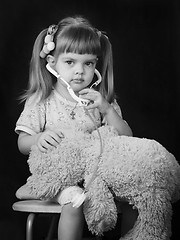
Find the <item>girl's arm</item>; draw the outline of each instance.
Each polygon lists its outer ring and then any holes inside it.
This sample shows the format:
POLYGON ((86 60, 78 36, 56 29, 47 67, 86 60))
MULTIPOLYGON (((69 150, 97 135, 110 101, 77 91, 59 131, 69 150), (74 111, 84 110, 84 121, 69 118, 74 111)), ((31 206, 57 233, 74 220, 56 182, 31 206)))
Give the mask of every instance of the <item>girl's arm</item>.
POLYGON ((18 137, 18 147, 20 152, 25 155, 28 155, 33 144, 34 145, 36 144, 38 139, 41 134, 41 133, 36 134, 34 135, 30 135, 24 132, 20 132, 19 136, 18 137))
POLYGON ((102 111, 100 108, 100 111, 103 115, 104 116, 106 121, 108 125, 114 126, 118 131, 120 135, 122 135, 133 136, 132 131, 128 124, 122 119, 113 107, 112 105, 107 102, 108 103, 104 103, 104 108, 102 111), (106 104, 106 108, 105 106, 106 104))
POLYGON ((59 144, 61 140, 64 136, 61 132, 56 132, 48 130, 43 132, 42 132, 32 135, 27 134, 29 133, 22 132, 19 134, 18 141, 18 147, 21 153, 28 155, 33 145, 37 145, 40 151, 42 152, 46 152, 47 150, 51 150, 59 144))
POLYGON ((89 109, 98 108, 101 113, 105 118, 106 121, 108 125, 114 126, 118 131, 120 135, 123 135, 132 136, 132 131, 130 127, 128 125, 119 115, 110 103, 108 103, 106 99, 102 97, 102 96, 99 92, 92 89, 84 89, 79 92, 80 96, 86 99, 88 99, 92 101, 86 108, 87 110, 89 109))

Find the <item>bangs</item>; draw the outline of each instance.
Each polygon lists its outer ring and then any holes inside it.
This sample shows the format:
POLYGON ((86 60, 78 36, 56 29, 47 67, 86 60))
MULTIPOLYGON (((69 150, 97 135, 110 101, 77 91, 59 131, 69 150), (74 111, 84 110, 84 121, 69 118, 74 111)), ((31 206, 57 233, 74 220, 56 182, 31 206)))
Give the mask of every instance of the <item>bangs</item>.
POLYGON ((58 54, 66 52, 67 53, 87 54, 91 54, 99 56, 101 51, 100 41, 98 35, 90 29, 87 29, 82 27, 80 28, 79 26, 77 27, 74 26, 62 32, 61 33, 58 37, 57 35, 57 43, 56 50, 54 51, 58 52, 58 54))

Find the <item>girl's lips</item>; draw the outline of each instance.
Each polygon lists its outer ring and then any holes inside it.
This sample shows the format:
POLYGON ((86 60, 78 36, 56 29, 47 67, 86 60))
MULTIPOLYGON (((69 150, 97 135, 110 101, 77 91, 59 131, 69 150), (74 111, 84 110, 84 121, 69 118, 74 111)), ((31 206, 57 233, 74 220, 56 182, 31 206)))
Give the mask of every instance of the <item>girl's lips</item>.
POLYGON ((73 82, 78 83, 80 84, 81 83, 85 81, 82 79, 73 79, 73 82))

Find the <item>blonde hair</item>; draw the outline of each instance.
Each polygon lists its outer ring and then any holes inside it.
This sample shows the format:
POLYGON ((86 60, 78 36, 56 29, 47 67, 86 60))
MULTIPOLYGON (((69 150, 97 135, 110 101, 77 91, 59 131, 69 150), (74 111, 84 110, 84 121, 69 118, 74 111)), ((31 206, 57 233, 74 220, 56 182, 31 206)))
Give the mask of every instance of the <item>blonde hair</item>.
MULTIPOLYGON (((66 52, 67 53, 71 52, 81 54, 90 54, 97 55, 99 59, 100 70, 102 77, 102 82, 98 88, 102 95, 111 103, 114 99, 113 67, 112 47, 110 42, 107 36, 103 33, 99 31, 90 24, 88 20, 80 16, 73 17, 68 17, 61 20, 58 24, 58 29, 54 36, 55 49, 49 53, 58 59, 59 54, 66 52)), ((25 100, 34 94, 40 95, 40 100, 45 100, 51 93, 53 87, 56 81, 52 75, 47 71, 46 67, 46 58, 41 58, 40 53, 43 47, 44 43, 44 39, 46 36, 48 29, 44 29, 37 37, 34 44, 30 65, 29 78, 28 88, 21 98, 23 100, 25 100)))

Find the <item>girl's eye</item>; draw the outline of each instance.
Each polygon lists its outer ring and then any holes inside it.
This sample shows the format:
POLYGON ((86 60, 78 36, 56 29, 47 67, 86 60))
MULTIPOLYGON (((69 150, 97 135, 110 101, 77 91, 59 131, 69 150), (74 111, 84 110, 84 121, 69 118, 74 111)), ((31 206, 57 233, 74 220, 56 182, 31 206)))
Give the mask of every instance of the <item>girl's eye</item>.
POLYGON ((68 60, 65 62, 69 65, 72 65, 73 63, 73 61, 69 60, 68 60))
POLYGON ((94 66, 95 63, 93 62, 86 62, 86 65, 90 67, 93 66, 94 66))

